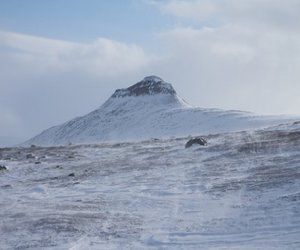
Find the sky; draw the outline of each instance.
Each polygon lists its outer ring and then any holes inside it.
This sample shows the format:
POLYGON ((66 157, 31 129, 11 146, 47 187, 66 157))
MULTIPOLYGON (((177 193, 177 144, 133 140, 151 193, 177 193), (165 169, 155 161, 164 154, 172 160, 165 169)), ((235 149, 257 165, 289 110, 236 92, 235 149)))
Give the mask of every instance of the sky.
POLYGON ((118 88, 125 88, 139 81, 146 75, 156 75, 173 84, 178 94, 190 104, 201 107, 244 110, 260 114, 291 114, 300 115, 300 0, 119 0, 106 1, 92 0, 42 0, 0 0, 0 140, 11 141, 25 140, 52 126, 60 124, 75 117, 83 115, 99 107, 118 88))

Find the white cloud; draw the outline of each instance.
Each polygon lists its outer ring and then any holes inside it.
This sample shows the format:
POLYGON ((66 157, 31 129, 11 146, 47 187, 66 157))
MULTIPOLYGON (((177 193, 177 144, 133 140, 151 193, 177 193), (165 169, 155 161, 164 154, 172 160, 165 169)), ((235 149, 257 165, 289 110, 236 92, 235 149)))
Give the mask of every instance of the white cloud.
POLYGON ((164 69, 169 68, 177 69, 169 72, 169 78, 174 82, 185 83, 177 87, 184 96, 188 96, 191 102, 198 105, 205 106, 250 110, 259 113, 299 113, 298 108, 300 103, 296 95, 300 93, 300 88, 298 84, 300 79, 300 73, 298 69, 300 64, 300 39, 297 35, 285 37, 280 33, 247 30, 234 26, 225 26, 220 28, 210 29, 203 29, 181 28, 173 30, 163 35, 170 45, 169 58, 165 62, 164 69))
POLYGON ((300 17, 298 13, 300 2, 295 0, 282 1, 278 0, 228 0, 224 1, 218 0, 169 0, 167 1, 154 1, 156 6, 164 13, 168 13, 182 21, 178 26, 161 34, 167 45, 170 58, 163 60, 165 65, 158 68, 162 68, 161 72, 168 72, 168 78, 178 84, 179 91, 193 103, 198 105, 225 108, 243 109, 261 113, 293 113, 298 114, 300 87, 300 35, 298 31, 300 24, 300 17))
POLYGON ((98 106, 113 92, 116 87, 121 87, 124 83, 121 79, 132 81, 132 75, 148 64, 149 60, 142 48, 134 44, 128 44, 104 38, 100 38, 90 43, 77 43, 32 36, 4 31, 0 31, 0 76, 1 80, 0 87, 0 107, 10 107, 10 112, 0 108, 0 119, 6 121, 0 123, 0 135, 13 135, 21 127, 24 135, 33 135, 48 127, 65 121, 81 114, 87 113, 98 106), (18 120, 11 120, 14 116, 18 120), (14 121, 14 126, 10 125, 14 121))
POLYGON ((0 48, 5 47, 10 49, 10 53, 5 56, 15 64, 27 68, 27 66, 33 67, 37 72, 54 71, 66 71, 79 70, 83 72, 100 76, 116 75, 133 71, 145 65, 148 60, 142 48, 133 44, 127 44, 112 40, 100 38, 90 43, 84 44, 63 41, 31 36, 8 32, 0 31, 0 48))
POLYGON ((287 0, 283 2, 282 0, 225 0, 227 1, 219 0, 192 0, 188 1, 184 0, 170 0, 166 1, 155 1, 156 4, 163 12, 168 13, 180 18, 193 19, 201 21, 213 20, 217 20, 221 23, 235 23, 237 22, 243 25, 251 24, 277 26, 284 26, 284 28, 289 28, 291 27, 298 28, 300 18, 299 14, 300 2, 297 0, 287 0))

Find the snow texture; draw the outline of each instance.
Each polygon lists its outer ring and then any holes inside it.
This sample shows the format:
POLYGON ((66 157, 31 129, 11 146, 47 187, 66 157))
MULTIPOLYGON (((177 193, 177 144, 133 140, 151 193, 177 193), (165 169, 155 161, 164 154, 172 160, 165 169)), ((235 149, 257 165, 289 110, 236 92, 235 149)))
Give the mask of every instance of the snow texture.
POLYGON ((236 111, 229 111, 214 109, 208 109, 192 107, 179 97, 171 84, 167 83, 160 78, 155 76, 149 76, 129 88, 117 90, 100 108, 84 116, 76 118, 61 125, 53 127, 45 131, 33 138, 27 141, 24 145, 65 145, 70 144, 127 141, 135 141, 153 138, 167 138, 232 131, 239 131, 248 129, 259 128, 286 122, 292 119, 285 117, 278 117, 258 116, 251 113, 236 111))
POLYGON ((177 249, 266 249, 281 250, 300 249, 300 132, 299 123, 295 122, 267 129, 209 135, 204 137, 208 142, 207 146, 193 146, 185 150, 184 146, 189 138, 178 138, 163 140, 154 139, 140 142, 114 143, 48 147, 6 148, 0 149, 0 165, 5 165, 8 169, 0 171, 0 249, 73 249, 177 249))

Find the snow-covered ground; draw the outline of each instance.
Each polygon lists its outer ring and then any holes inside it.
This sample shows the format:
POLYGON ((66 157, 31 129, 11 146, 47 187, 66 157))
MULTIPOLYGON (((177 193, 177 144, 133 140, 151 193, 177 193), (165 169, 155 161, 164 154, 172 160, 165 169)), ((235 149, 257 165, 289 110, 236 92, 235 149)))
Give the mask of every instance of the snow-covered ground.
POLYGON ((0 170, 0 249, 204 249, 300 249, 300 128, 298 123, 263 130, 206 135, 208 146, 184 148, 187 138, 124 143, 110 143, 57 147, 8 148, 0 150, 0 165, 6 165, 9 170, 0 170))

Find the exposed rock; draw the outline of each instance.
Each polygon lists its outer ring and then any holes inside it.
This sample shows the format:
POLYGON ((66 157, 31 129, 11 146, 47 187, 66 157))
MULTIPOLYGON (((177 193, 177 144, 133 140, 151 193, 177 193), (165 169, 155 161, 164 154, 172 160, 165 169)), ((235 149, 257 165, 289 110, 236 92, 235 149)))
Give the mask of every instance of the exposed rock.
POLYGON ((40 161, 36 161, 35 164, 41 164, 41 162, 40 161))
POLYGON ((0 165, 0 171, 3 170, 7 170, 7 167, 4 165, 0 165))
POLYGON ((29 159, 34 159, 36 157, 32 154, 30 153, 26 155, 26 158, 29 159))
POLYGON ((156 76, 149 76, 147 77, 146 77, 141 81, 129 87, 124 89, 120 89, 116 90, 112 97, 116 97, 137 96, 152 95, 159 94, 167 94, 174 95, 177 93, 176 92, 172 86, 172 85, 166 82, 160 78, 156 76))
POLYGON ((71 177, 75 177, 75 174, 73 173, 71 173, 67 176, 71 177))
POLYGON ((197 144, 203 146, 207 145, 207 142, 204 138, 200 137, 195 137, 197 138, 193 138, 188 141, 185 145, 185 148, 188 148, 195 144, 197 144))

